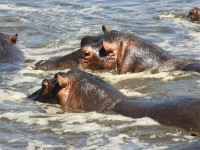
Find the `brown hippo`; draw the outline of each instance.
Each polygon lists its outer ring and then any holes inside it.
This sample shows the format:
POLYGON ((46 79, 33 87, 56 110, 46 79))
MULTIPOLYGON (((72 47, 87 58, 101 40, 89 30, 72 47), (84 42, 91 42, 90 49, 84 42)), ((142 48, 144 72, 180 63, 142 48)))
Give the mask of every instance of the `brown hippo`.
POLYGON ((63 69, 78 68, 83 70, 87 69, 98 70, 105 70, 103 69, 115 70, 119 74, 123 74, 129 72, 135 73, 143 71, 147 69, 156 68, 154 71, 158 72, 176 70, 195 71, 199 72, 200 66, 197 65, 200 60, 193 59, 189 58, 177 58, 173 56, 161 48, 145 40, 133 35, 113 30, 109 31, 107 27, 104 24, 102 27, 104 34, 97 36, 86 36, 82 38, 81 43, 81 49, 79 49, 70 54, 58 58, 54 58, 44 61, 43 60, 36 63, 36 69, 48 70, 51 69, 63 69), (195 63, 195 67, 191 64, 195 63))
POLYGON ((0 33, 0 71, 10 71, 15 70, 21 68, 18 66, 24 62, 23 55, 23 54, 15 45, 17 41, 18 34, 12 35, 7 35, 3 33, 0 33))
MULTIPOLYGON (((81 49, 78 49, 73 52, 61 57, 57 57, 51 58, 47 60, 42 60, 38 61, 35 65, 35 69, 40 70, 61 70, 75 68, 79 68, 79 60, 81 49)), ((81 47, 85 46, 86 45, 91 45, 96 43, 102 39, 103 37, 103 33, 102 35, 94 36, 84 36, 81 41, 81 47)), ((102 25, 102 30, 104 33, 108 32, 108 27, 107 27, 104 25, 102 25)))
POLYGON ((115 69, 118 73, 119 74, 123 74, 129 72, 140 72, 154 67, 160 64, 173 58, 175 58, 167 52, 161 48, 151 43, 136 36, 129 34, 117 31, 110 31, 106 33, 105 33, 103 39, 101 43, 99 42, 102 46, 102 47, 99 51, 99 55, 97 52, 96 47, 100 45, 87 45, 83 47, 82 46, 81 58, 80 62, 85 70, 86 68, 93 69, 98 69, 97 65, 103 66, 105 67, 100 67, 100 69, 115 69))
POLYGON ((43 102, 59 104, 67 110, 74 111, 80 110, 89 111, 98 111, 96 112, 112 111, 116 113, 135 118, 149 117, 155 120, 164 125, 180 127, 190 132, 200 133, 200 100, 191 98, 171 99, 157 99, 135 98, 129 98, 115 88, 99 78, 78 69, 74 69, 64 73, 59 73, 55 75, 53 79, 43 81, 41 89, 38 90, 28 97, 29 98, 43 102))
POLYGON ((123 74, 129 72, 136 73, 134 72, 139 72, 143 71, 147 69, 155 68, 156 72, 170 71, 174 70, 195 71, 200 72, 200 60, 189 58, 177 58, 171 55, 159 47, 151 43, 133 35, 132 35, 117 31, 110 31, 105 33, 102 42, 99 42, 99 44, 83 46, 80 56, 80 63, 83 69, 111 69, 116 70, 118 74, 123 74), (101 44, 101 49, 100 47, 101 44))
POLYGON ((192 21, 196 21, 200 22, 200 9, 198 7, 194 7, 189 13, 188 15, 188 19, 190 19, 192 21))

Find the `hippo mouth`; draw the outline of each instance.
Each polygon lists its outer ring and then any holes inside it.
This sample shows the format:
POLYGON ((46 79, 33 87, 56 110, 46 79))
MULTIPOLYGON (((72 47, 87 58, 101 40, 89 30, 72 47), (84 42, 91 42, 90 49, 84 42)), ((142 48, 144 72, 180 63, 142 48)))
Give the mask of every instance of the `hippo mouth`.
POLYGON ((107 51, 103 48, 99 48, 93 47, 89 45, 90 46, 85 46, 82 48, 82 52, 80 53, 79 62, 79 69, 83 70, 88 69, 94 69, 96 70, 101 69, 99 70, 106 69, 113 69, 115 66, 117 58, 116 54, 113 53, 113 51, 107 51))
POLYGON ((28 99, 32 99, 32 100, 36 101, 41 98, 42 94, 42 88, 39 89, 27 97, 28 99))
POLYGON ((107 63, 111 63, 115 62, 117 58, 116 55, 115 55, 111 52, 109 53, 105 54, 107 55, 101 56, 100 55, 100 60, 106 62, 107 63))

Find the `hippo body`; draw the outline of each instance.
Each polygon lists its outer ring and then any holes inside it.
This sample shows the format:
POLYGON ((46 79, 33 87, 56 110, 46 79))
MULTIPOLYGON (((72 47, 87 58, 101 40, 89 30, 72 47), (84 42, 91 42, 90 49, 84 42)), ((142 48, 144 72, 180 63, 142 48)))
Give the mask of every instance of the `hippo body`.
MULTIPOLYGON (((104 69, 108 69, 113 68, 120 74, 123 74, 129 72, 140 72, 158 65, 174 57, 167 52, 161 48, 151 43, 136 36, 129 34, 117 31, 111 31, 104 34, 104 37, 101 44, 104 47, 99 50, 99 60, 98 58, 97 60, 98 54, 92 54, 97 52, 96 47, 96 46, 100 47, 96 44, 97 45, 86 46, 82 48, 82 53, 87 52, 89 51, 91 55, 95 55, 89 59, 91 60, 87 62, 82 61, 82 66, 87 66, 83 68, 90 68, 88 69, 94 68, 93 65, 102 64, 101 66, 105 66, 104 69), (112 63, 111 68, 109 64, 109 63, 112 63), (106 67, 109 66, 109 68, 106 67), (105 54, 103 55, 100 54, 105 54), (111 61, 108 60, 113 60, 111 61)), ((85 60, 87 58, 82 57, 82 60, 85 60)))
POLYGON ((188 131, 200 133, 200 100, 198 99, 187 98, 175 99, 157 99, 135 98, 129 98, 112 86, 108 84, 102 80, 92 75, 78 69, 73 69, 66 73, 60 73, 56 74, 54 78, 50 80, 44 80, 42 84, 42 88, 32 94, 28 98, 34 99, 42 102, 60 104, 64 109, 74 111, 78 110, 102 112, 107 111, 113 111, 116 113, 135 118, 149 117, 157 121, 162 124, 171 126, 175 126, 183 128, 188 131))
POLYGON ((17 34, 12 36, 4 34, 5 33, 0 33, 0 71, 10 71, 15 70, 20 68, 20 66, 18 66, 24 62, 23 53, 15 46, 17 39, 18 35, 17 34))
POLYGON ((82 38, 81 43, 81 48, 73 52, 62 57, 55 58, 51 58, 47 60, 38 61, 35 65, 37 70, 38 69, 46 70, 57 69, 61 70, 65 69, 78 68, 83 70, 87 69, 98 70, 113 70, 120 74, 124 74, 128 72, 136 73, 137 72, 141 72, 145 70, 155 68, 156 72, 160 72, 176 70, 191 71, 195 71, 199 72, 198 62, 200 62, 200 60, 189 58, 178 58, 173 56, 161 48, 152 43, 134 35, 125 33, 119 31, 113 30, 109 31, 106 26, 102 26, 103 34, 96 36, 86 36, 82 38))
POLYGON ((123 74, 129 72, 136 73, 134 72, 139 72, 143 71, 147 69, 155 68, 156 72, 161 72, 177 70, 188 71, 193 71, 200 72, 200 60, 189 58, 178 58, 171 55, 159 47, 151 43, 133 35, 128 34, 117 31, 111 31, 104 34, 104 39, 103 37, 102 43, 98 42, 103 46, 101 48, 98 44, 92 45, 87 45, 82 47, 81 56, 81 60, 79 61, 82 65, 84 69, 94 69, 96 70, 101 69, 105 69, 116 70, 118 74, 123 74))
POLYGON ((200 133, 200 101, 199 99, 187 98, 183 98, 179 99, 169 99, 171 100, 163 99, 149 99, 129 100, 125 100, 118 103, 114 108, 114 112, 121 114, 125 116, 133 117, 134 118, 149 117, 157 121, 162 124, 170 126, 175 126, 180 127, 190 132, 196 132, 200 133))

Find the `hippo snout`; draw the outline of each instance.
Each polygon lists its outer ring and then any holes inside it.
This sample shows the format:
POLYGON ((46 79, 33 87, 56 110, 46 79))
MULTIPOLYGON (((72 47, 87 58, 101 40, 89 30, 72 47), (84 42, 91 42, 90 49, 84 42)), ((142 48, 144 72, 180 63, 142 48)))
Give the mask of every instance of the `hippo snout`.
POLYGON ((45 62, 45 60, 41 60, 36 63, 35 64, 36 69, 39 69, 41 65, 45 62))

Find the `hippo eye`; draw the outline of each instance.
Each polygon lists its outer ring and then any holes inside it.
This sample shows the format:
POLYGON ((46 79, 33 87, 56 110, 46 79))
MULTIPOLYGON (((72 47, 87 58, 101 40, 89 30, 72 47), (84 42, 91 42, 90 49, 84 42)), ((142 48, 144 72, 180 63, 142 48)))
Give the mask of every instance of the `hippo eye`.
POLYGON ((90 52, 86 52, 85 51, 84 56, 89 56, 90 54, 90 52))

